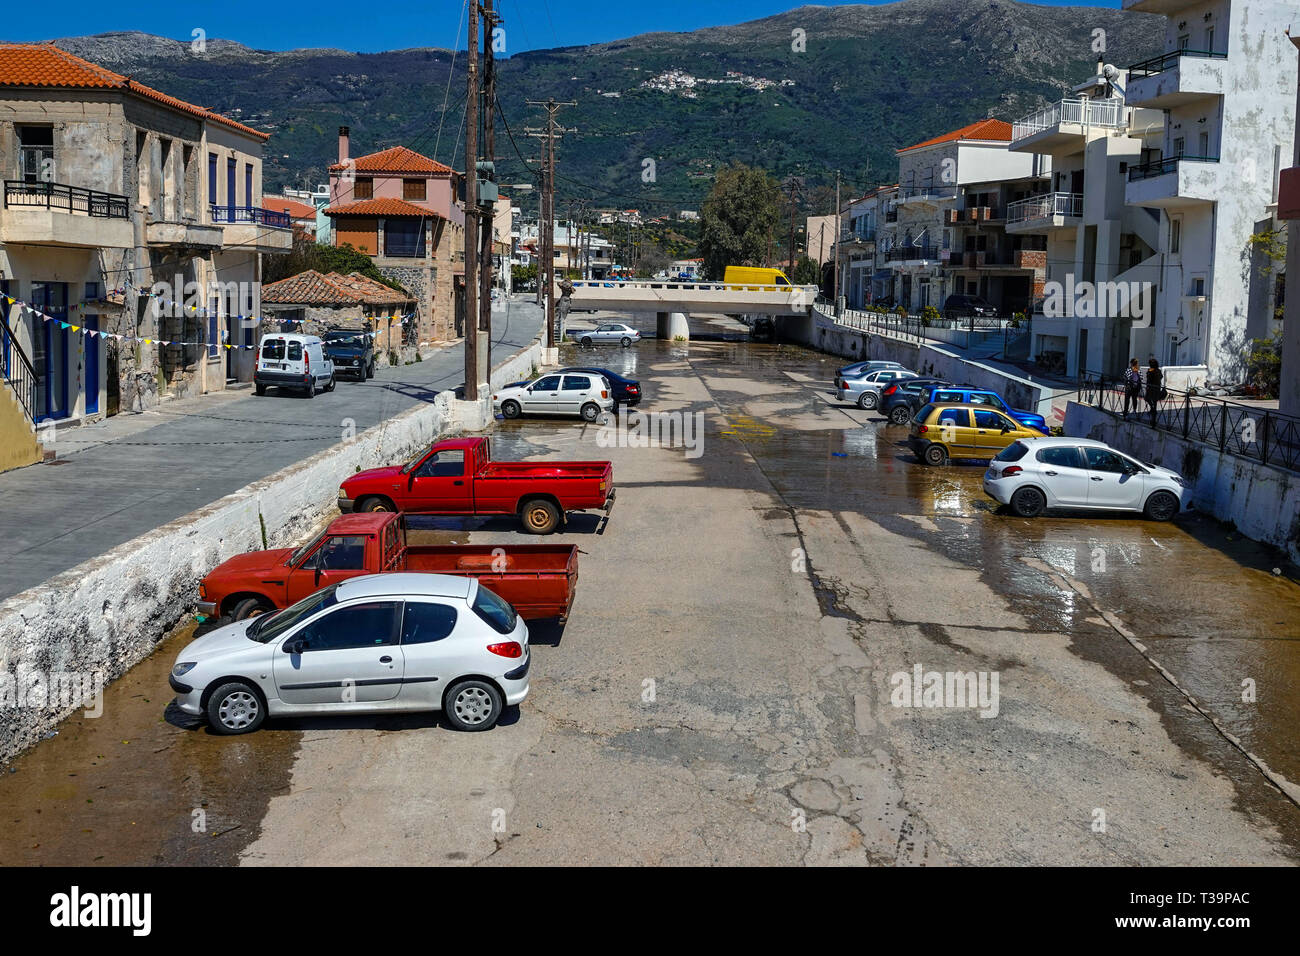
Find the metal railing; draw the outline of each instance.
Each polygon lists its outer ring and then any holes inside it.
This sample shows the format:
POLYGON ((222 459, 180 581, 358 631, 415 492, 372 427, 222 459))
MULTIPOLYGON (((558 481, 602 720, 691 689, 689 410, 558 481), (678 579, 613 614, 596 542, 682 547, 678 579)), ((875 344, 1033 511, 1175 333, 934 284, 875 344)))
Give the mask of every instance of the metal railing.
POLYGON ((292 222, 289 213, 270 210, 259 207, 210 205, 211 221, 218 224, 255 224, 275 228, 291 228, 292 222))
POLYGON ((939 259, 940 247, 930 243, 924 243, 920 246, 904 241, 898 243, 887 252, 885 257, 887 261, 906 261, 935 260, 939 259))
MULTIPOLYGON (((1275 410, 1216 398, 1202 397, 1191 391, 1167 389, 1164 397, 1151 404, 1143 394, 1127 409, 1139 423, 1214 447, 1219 451, 1293 471, 1300 471, 1300 417, 1284 415, 1275 410)), ((1085 371, 1079 375, 1079 401, 1118 416, 1125 414, 1125 392, 1122 379, 1085 371)))
POLYGON ((4 184, 4 198, 6 208, 43 208, 100 218, 129 218, 129 205, 127 197, 59 183, 6 180, 4 184))
POLYGON ((1205 156, 1179 155, 1129 167, 1128 176, 1128 181, 1133 182, 1156 177, 1176 171, 1179 163, 1184 161, 1216 163, 1220 161, 1218 156, 1205 156))
POLYGON ((1056 216, 1071 217, 1081 217, 1083 210, 1083 194, 1070 192, 1052 192, 1009 203, 1007 209, 1007 225, 1049 219, 1056 216))
POLYGON ((37 391, 39 380, 33 365, 14 335, 8 324, 8 309, 0 301, 0 366, 5 382, 9 385, 30 423, 35 421, 37 405, 37 391))
POLYGON ((968 332, 967 347, 970 343, 969 335, 1001 332, 1008 328, 1009 319, 998 316, 972 316, 949 318, 927 318, 922 315, 909 313, 902 316, 895 311, 879 312, 845 309, 837 320, 839 323, 861 331, 882 332, 918 340, 932 339, 949 345, 954 344, 951 339, 928 335, 929 330, 945 330, 964 331, 968 332))
POLYGON ((1124 102, 1118 98, 1094 99, 1081 97, 1064 99, 1044 109, 1016 121, 1013 125, 1012 143, 1064 123, 1119 129, 1125 127, 1124 102))
POLYGON ((953 200, 957 198, 956 186, 929 186, 917 186, 901 187, 898 196, 901 200, 912 199, 953 200))
POLYGON ((1177 65, 1180 57, 1227 59, 1227 53, 1186 49, 1182 49, 1150 58, 1128 67, 1129 81, 1158 74, 1177 65))

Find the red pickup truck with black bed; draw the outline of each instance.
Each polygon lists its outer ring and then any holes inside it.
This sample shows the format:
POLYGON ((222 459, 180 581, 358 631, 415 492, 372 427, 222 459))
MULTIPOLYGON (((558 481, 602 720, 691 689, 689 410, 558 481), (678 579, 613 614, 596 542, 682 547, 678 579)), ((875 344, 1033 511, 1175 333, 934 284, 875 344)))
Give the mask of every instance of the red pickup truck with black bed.
POLYGON ((362 471, 344 480, 340 487, 338 503, 342 512, 400 511, 409 513, 474 516, 517 515, 527 533, 548 534, 557 531, 572 511, 611 510, 615 496, 612 465, 609 461, 571 462, 508 462, 492 460, 489 439, 482 436, 438 441, 405 464, 362 471))

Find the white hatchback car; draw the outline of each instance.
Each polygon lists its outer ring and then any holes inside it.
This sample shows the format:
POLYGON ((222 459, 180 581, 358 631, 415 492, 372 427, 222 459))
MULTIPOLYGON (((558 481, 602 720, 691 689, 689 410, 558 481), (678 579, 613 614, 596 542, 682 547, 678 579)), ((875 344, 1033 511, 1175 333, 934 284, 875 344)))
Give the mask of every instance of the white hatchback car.
POLYGON ((505 386, 492 395, 493 408, 509 420, 524 414, 578 415, 588 422, 598 421, 602 413, 613 410, 616 404, 610 382, 602 375, 586 372, 576 372, 547 374, 531 382, 521 382, 505 386))
POLYGON ((1077 438, 1047 437, 1016 440, 995 456, 983 478, 984 492, 1022 517, 1034 517, 1049 508, 1142 512, 1148 519, 1166 521, 1190 507, 1191 485, 1175 472, 1160 466, 1141 463, 1099 441, 1077 438))
POLYGON ((484 731, 496 724, 505 707, 518 704, 528 695, 530 662, 527 626, 509 604, 472 578, 426 573, 390 573, 358 577, 325 588, 282 611, 232 623, 198 638, 180 652, 168 678, 181 711, 204 717, 218 734, 241 734, 257 730, 266 717, 441 710, 455 729, 484 731))

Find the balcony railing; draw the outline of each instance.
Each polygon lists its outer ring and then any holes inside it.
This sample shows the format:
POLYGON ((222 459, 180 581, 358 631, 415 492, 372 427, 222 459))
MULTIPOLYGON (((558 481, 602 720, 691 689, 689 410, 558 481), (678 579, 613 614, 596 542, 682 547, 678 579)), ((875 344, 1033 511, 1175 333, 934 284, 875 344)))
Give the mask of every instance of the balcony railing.
POLYGON ((291 228, 292 222, 289 213, 270 210, 259 207, 210 205, 212 223, 221 224, 253 224, 276 228, 291 228))
POLYGON ((931 186, 913 186, 900 188, 898 196, 900 200, 919 199, 926 199, 940 201, 956 199, 956 186, 931 186))
POLYGON ((5 206, 9 208, 43 208, 100 218, 130 218, 128 197, 59 183, 6 180, 4 184, 5 206))
POLYGON ((1195 162, 1218 163, 1220 158, 1216 156, 1203 156, 1179 155, 1142 164, 1131 166, 1128 173, 1128 181, 1133 182, 1156 177, 1177 171, 1178 165, 1182 161, 1195 162))
POLYGON ((1017 223, 1049 219, 1057 216, 1068 217, 1078 217, 1082 215, 1083 193, 1053 192, 1010 203, 1007 207, 1007 224, 1012 225, 1017 223))
POLYGON ((1226 59, 1228 53, 1182 49, 1145 60, 1133 65, 1128 68, 1129 81, 1158 74, 1176 66, 1180 57, 1186 56, 1190 57, 1226 59))
POLYGON ((929 242, 918 246, 911 243, 904 242, 896 245, 887 252, 886 261, 910 261, 928 259, 939 260, 940 247, 929 242))
POLYGON ((1042 110, 1016 121, 1013 125, 1012 141, 1015 142, 1064 123, 1080 125, 1087 127, 1123 128, 1125 124, 1123 100, 1118 98, 1096 99, 1082 97, 1064 99, 1042 110))

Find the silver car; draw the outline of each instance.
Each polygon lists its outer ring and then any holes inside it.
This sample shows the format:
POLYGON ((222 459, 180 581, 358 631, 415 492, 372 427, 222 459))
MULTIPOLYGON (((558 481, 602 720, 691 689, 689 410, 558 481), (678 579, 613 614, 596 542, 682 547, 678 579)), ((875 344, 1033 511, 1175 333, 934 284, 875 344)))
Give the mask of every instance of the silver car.
POLYGON ((452 727, 469 732, 491 729, 507 706, 519 704, 529 692, 529 630, 510 605, 473 578, 427 573, 393 573, 362 576, 326 587, 281 611, 228 624, 197 639, 182 649, 168 678, 179 708, 189 715, 205 716, 216 734, 243 734, 256 730, 267 717, 441 710, 452 727))
POLYGON ((838 380, 836 387, 836 400, 857 404, 861 409, 873 409, 877 407, 882 389, 889 384, 897 380, 917 377, 917 373, 901 368, 878 368, 861 373, 857 376, 845 375, 838 380))
POLYGON ((641 333, 637 330, 623 323, 605 323, 594 329, 586 329, 570 330, 569 334, 577 343, 588 347, 600 344, 617 344, 627 348, 640 341, 641 333))

